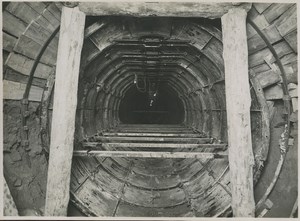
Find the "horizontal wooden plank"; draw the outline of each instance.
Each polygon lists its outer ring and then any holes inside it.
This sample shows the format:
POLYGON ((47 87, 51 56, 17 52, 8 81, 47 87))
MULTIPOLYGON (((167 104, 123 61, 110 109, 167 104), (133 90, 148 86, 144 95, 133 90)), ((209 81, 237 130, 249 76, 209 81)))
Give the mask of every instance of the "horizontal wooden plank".
MULTIPOLYGON (((181 174, 181 178, 184 180, 189 180, 188 184, 183 185, 187 193, 188 192, 191 197, 196 197, 197 195, 201 195, 206 190, 209 185, 211 188, 214 182, 215 181, 213 177, 209 175, 209 172, 205 169, 209 166, 206 165, 205 167, 201 166, 197 167, 197 163, 190 168, 190 169, 194 171, 185 171, 181 174), (182 174, 185 172, 187 174, 182 174), (200 173, 198 172, 201 171, 200 173)), ((215 170, 218 171, 218 170, 219 169, 215 170)))
POLYGON ((269 71, 271 70, 270 66, 266 63, 262 63, 262 64, 255 66, 253 69, 254 72, 257 73, 269 71))
POLYGON ((47 11, 48 9, 54 16, 57 20, 60 20, 61 18, 61 11, 54 2, 48 5, 50 6, 47 7, 47 11))
MULTIPOLYGON (((78 188, 79 187, 84 183, 90 174, 87 170, 85 166, 86 165, 82 163, 77 159, 76 159, 72 161, 71 177, 70 190, 71 192, 75 193, 78 188)), ((79 159, 83 161, 84 159, 84 157, 83 157, 79 159)))
POLYGON ((48 8, 49 6, 45 9, 47 10, 44 10, 42 15, 48 22, 50 24, 55 28, 59 26, 60 24, 60 20, 59 20, 50 12, 48 8))
MULTIPOLYGON (((256 33, 254 36, 249 39, 248 40, 248 48, 249 54, 252 54, 266 47, 268 47, 267 46, 264 40, 256 33)), ((282 37, 275 26, 276 25, 271 25, 262 30, 262 31, 265 36, 269 41, 272 44, 282 39, 282 37)))
POLYGON ((39 16, 39 13, 38 13, 32 8, 26 4, 22 2, 10 2, 8 6, 7 6, 5 10, 6 10, 13 14, 17 17, 19 18, 28 24, 37 17, 39 16), (25 12, 27 13, 24 13, 25 12))
MULTIPOLYGON (((161 158, 139 158, 135 163, 134 167, 132 169, 133 172, 135 173, 152 176, 160 176, 158 177, 164 176, 167 174, 173 174, 175 167, 170 162, 178 161, 183 159, 161 158), (160 165, 159 166, 155 166, 154 162, 158 162, 156 163, 160 165), (151 166, 146 163, 149 162, 151 163, 151 166), (162 166, 163 163, 165 163, 165 166, 162 166)), ((113 158, 116 159, 125 159, 132 160, 131 158, 113 158)), ((190 160, 192 159, 187 159, 190 160)))
POLYGON ((2 32, 3 42, 3 46, 2 44, 3 49, 10 52, 11 51, 12 51, 17 41, 17 38, 4 32, 2 32))
POLYGON ((294 63, 290 64, 284 65, 284 69, 286 73, 287 83, 297 83, 298 85, 298 69, 297 62, 296 62, 293 64, 294 63))
MULTIPOLYGON (((269 61, 272 63, 275 62, 275 59, 272 54, 268 48, 266 48, 253 54, 249 56, 249 67, 251 67, 251 68, 261 64, 265 63, 264 59, 269 57, 269 61)), ((274 48, 279 57, 280 58, 293 52, 291 48, 288 44, 288 43, 284 41, 273 45, 274 48)))
POLYGON ((146 128, 144 127, 149 128, 187 128, 186 126, 178 124, 120 124, 119 123, 118 128, 125 128, 123 127, 128 128, 128 127, 135 128, 146 128))
POLYGON ((223 56, 222 57, 223 51, 223 47, 221 42, 215 38, 212 38, 202 51, 205 55, 205 56, 209 58, 209 60, 213 62, 217 67, 221 73, 224 71, 223 56))
POLYGON ((249 12, 247 14, 248 19, 252 20, 256 18, 254 17, 256 17, 261 14, 255 9, 257 8, 253 7, 252 7, 250 11, 249 9, 249 12))
POLYGON ((247 37, 247 39, 249 39, 258 33, 256 31, 248 22, 246 25, 247 37))
POLYGON ((102 28, 105 24, 106 25, 107 22, 103 20, 99 20, 101 21, 98 21, 94 23, 86 28, 84 34, 85 38, 89 37, 91 35, 95 32, 102 28))
MULTIPOLYGON (((291 48, 287 42, 285 41, 278 43, 273 45, 274 48, 279 58, 283 58, 282 57, 291 53, 293 53, 292 49, 291 48)), ((274 58, 269 61, 271 62, 275 62, 275 59, 274 58)))
MULTIPOLYGON (((213 217, 217 214, 223 209, 230 205, 232 200, 231 196, 227 193, 221 185, 214 185, 213 187, 206 191, 200 192, 201 193, 194 192, 195 197, 191 200, 191 206, 196 209, 195 210, 195 214, 200 217, 213 217)), ((226 189, 226 187, 228 186, 224 185, 226 189)))
POLYGON ((101 15, 112 15, 151 16, 155 15, 160 16, 171 16, 190 17, 194 17, 219 18, 226 13, 231 9, 236 8, 243 8, 247 11, 251 8, 251 4, 247 3, 239 3, 239 5, 235 5, 231 3, 203 3, 189 2, 185 3, 177 2, 153 2, 149 3, 141 2, 120 2, 116 4, 112 2, 95 2, 91 3, 87 2, 79 2, 79 9, 88 15, 98 16, 101 15))
MULTIPOLYGON (((14 53, 11 53, 8 59, 7 60, 6 65, 12 69, 16 71, 25 75, 29 75, 34 62, 35 61, 31 59, 22 55, 14 53)), ((47 65, 40 63, 39 63, 36 69, 34 76, 40 78, 47 79, 48 77, 52 72, 53 68, 47 65)))
POLYGON ((291 32, 285 36, 284 37, 284 38, 296 54, 298 50, 297 45, 297 30, 295 30, 291 32))
POLYGON ((110 25, 105 25, 100 29, 99 29, 89 36, 90 39, 97 48, 101 51, 108 47, 114 40, 119 40, 123 38, 127 38, 131 37, 131 36, 127 29, 124 30, 122 24, 118 23, 114 23, 116 24, 112 26, 110 25))
MULTIPOLYGON (((46 42, 53 32, 46 29, 40 24, 36 22, 32 22, 28 27, 25 32, 24 35, 36 42, 42 45, 46 42)), ((47 47, 53 47, 51 48, 57 50, 58 42, 58 34, 53 40, 52 38, 53 43, 48 45, 50 46, 47 47)))
POLYGON ((74 157, 85 156, 117 157, 129 158, 184 158, 205 159, 218 159, 227 158, 228 154, 223 153, 219 153, 187 152, 149 152, 127 151, 105 151, 95 150, 91 151, 79 150, 75 150, 73 155, 74 157))
POLYGON ((137 209, 136 205, 130 204, 123 201, 121 201, 117 208, 115 216, 118 217, 193 217, 194 215, 189 204, 187 203, 177 206, 173 207, 161 208, 141 207, 137 209))
POLYGON ((5 50, 2 51, 3 60, 3 64, 5 64, 9 56, 10 52, 9 52, 5 50))
POLYGON ((194 46, 200 50, 204 48, 209 42, 213 36, 210 36, 212 35, 204 30, 200 29, 199 29, 191 25, 192 26, 185 26, 183 27, 184 30, 181 29, 183 28, 178 29, 179 28, 175 29, 172 33, 172 36, 175 36, 176 38, 183 39, 189 39, 192 43, 193 41, 193 46, 194 46))
MULTIPOLYGON (((17 43, 14 48, 14 51, 24 55, 30 58, 35 59, 37 56, 39 52, 42 47, 42 45, 34 41, 30 38, 26 36, 22 35, 21 35, 17 43)), ((40 60, 40 62, 49 65, 53 65, 56 63, 56 59, 57 53, 56 51, 50 48, 47 48, 43 54, 43 55, 40 60)))
POLYGON ((42 14, 43 10, 48 6, 44 3, 42 2, 25 2, 25 4, 26 4, 36 11, 37 13, 42 14))
POLYGON ((85 184, 80 187, 77 191, 76 194, 73 193, 80 205, 90 212, 91 212, 97 216, 112 216, 113 214, 113 208, 115 208, 118 202, 118 198, 112 195, 105 191, 102 191, 102 188, 99 188, 95 182, 90 178, 86 180, 85 184))
POLYGON ((297 111, 298 109, 298 98, 292 98, 292 104, 293 112, 297 111))
POLYGON ((101 187, 103 192, 104 191, 107 192, 116 197, 119 197, 121 194, 122 188, 124 184, 125 180, 124 178, 120 179, 120 175, 115 177, 114 175, 109 173, 109 171, 108 171, 100 165, 101 166, 95 167, 98 165, 93 165, 95 166, 94 171, 98 171, 93 173, 93 180, 97 186, 101 187))
POLYGON ((262 72, 256 75, 256 77, 262 88, 264 88, 279 82, 280 80, 281 82, 281 77, 275 72, 272 70, 266 72, 262 72))
MULTIPOLYGON (((148 133, 148 132, 151 133, 151 132, 155 133, 179 133, 184 134, 189 133, 193 133, 193 130, 191 129, 180 129, 164 128, 158 129, 146 128, 142 128, 143 132, 148 133)), ((110 132, 140 132, 141 130, 142 129, 126 128, 122 128, 118 129, 115 129, 110 132)))
POLYGON ((263 12, 271 5, 273 4, 271 3, 253 3, 253 5, 257 11, 261 14, 263 12))
MULTIPOLYGON (((123 128, 128 129, 135 128, 152 129, 188 129, 192 129, 182 125, 176 125, 161 124, 163 125, 155 124, 136 124, 130 124, 126 125, 119 125, 116 127, 121 129, 123 128)), ((132 111, 136 113, 138 112, 143 113, 153 113, 153 111, 144 111, 140 110, 142 111, 132 111)), ((164 113, 167 111, 154 111, 160 113, 164 113)))
POLYGON ((297 97, 298 97, 298 85, 293 83, 289 83, 288 86, 289 93, 292 98, 297 97))
MULTIPOLYGON (((17 100, 21 100, 25 91, 26 87, 26 84, 4 80, 3 81, 3 99, 17 100)), ((43 90, 42 88, 34 86, 31 86, 28 99, 31 101, 41 101, 43 90)))
POLYGON ((27 24, 16 17, 10 13, 6 11, 4 11, 2 12, 3 24, 3 30, 12 35, 16 37, 20 36, 26 30, 27 24))
MULTIPOLYGON (((27 84, 29 77, 28 75, 24 75, 13 70, 9 68, 8 68, 5 70, 4 79, 11 81, 17 82, 25 84, 27 84)), ((32 83, 32 85, 37 86, 43 89, 46 84, 47 80, 45 79, 35 78, 34 76, 32 83)))
POLYGON ((156 148, 160 149, 165 148, 182 148, 186 149, 197 148, 206 148, 221 149, 225 148, 228 144, 187 144, 167 143, 109 143, 89 142, 83 142, 82 145, 86 148, 95 148, 99 147, 108 148, 156 148))
MULTIPOLYGON (((153 176, 149 174, 141 174, 133 172, 129 173, 126 179, 128 183, 134 185, 132 186, 141 187, 150 190, 155 190, 153 191, 169 189, 178 187, 178 183, 180 183, 180 181, 179 176, 175 175, 163 176, 153 176)), ((157 160, 161 160, 163 159, 159 159, 157 160)), ((149 167, 153 167, 149 165, 149 167)))
POLYGON ((283 14, 281 15, 281 19, 276 22, 276 26, 279 32, 282 36, 284 36, 293 31, 297 29, 297 8, 295 4, 294 6, 293 6, 283 14))
POLYGON ((259 28, 260 29, 264 29, 268 27, 270 25, 263 14, 262 15, 258 14, 256 17, 251 19, 252 18, 250 18, 259 28))
POLYGON ((91 38, 86 38, 84 42, 84 45, 81 54, 82 57, 81 62, 81 66, 84 67, 88 64, 98 55, 100 51, 99 50, 96 46, 90 39, 91 38))
MULTIPOLYGON (((124 180, 127 174, 128 174, 129 168, 132 162, 123 158, 114 158, 116 159, 109 158, 105 158, 105 159, 101 164, 105 170, 112 175, 119 178, 120 179, 124 180)), ((84 157, 79 157, 82 158, 84 157)))
POLYGON ((127 202, 138 206, 149 207, 154 207, 158 208, 165 207, 171 207, 175 206, 180 205, 186 202, 185 195, 184 191, 180 188, 170 189, 171 190, 157 191, 146 190, 135 188, 130 187, 132 186, 125 186, 124 191, 124 195, 122 196, 122 200, 127 201, 127 202))
POLYGON ((272 23, 275 19, 282 15, 282 13, 283 13, 290 8, 293 4, 278 3, 274 3, 263 12, 263 14, 268 22, 268 23, 272 23))
POLYGON ((46 15, 45 17, 42 13, 42 15, 37 17, 34 21, 35 22, 41 26, 45 29, 51 32, 53 32, 58 26, 58 24, 57 23, 53 24, 53 22, 51 23, 46 19, 46 15))
POLYGON ((212 138, 188 138, 184 137, 180 138, 172 137, 128 137, 124 136, 116 137, 108 137, 96 136, 92 139, 96 141, 107 142, 119 141, 128 142, 128 141, 135 142, 139 141, 148 142, 162 142, 189 143, 208 143, 212 141, 212 138))
POLYGON ((297 62, 297 54, 293 52, 291 53, 290 53, 284 56, 280 59, 283 65, 291 64, 292 63, 297 62))
POLYGON ((274 86, 266 88, 264 91, 265 99, 268 100, 275 100, 282 99, 283 97, 283 91, 281 86, 279 85, 274 85, 274 86))
POLYGON ((145 132, 139 133, 134 133, 130 132, 126 133, 120 132, 105 132, 104 131, 103 136, 131 136, 129 137, 135 136, 139 136, 148 137, 146 136, 155 137, 195 137, 199 138, 203 137, 202 135, 193 133, 189 134, 170 133, 163 133, 165 134, 159 133, 143 133, 145 132))

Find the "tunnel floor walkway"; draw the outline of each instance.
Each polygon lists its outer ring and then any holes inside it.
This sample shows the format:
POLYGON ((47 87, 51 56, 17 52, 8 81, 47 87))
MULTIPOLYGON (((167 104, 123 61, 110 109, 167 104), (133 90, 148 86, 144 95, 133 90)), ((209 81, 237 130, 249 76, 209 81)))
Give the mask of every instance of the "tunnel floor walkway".
POLYGON ((228 175, 228 163, 227 144, 206 135, 200 132, 181 124, 119 124, 116 128, 101 131, 94 135, 87 137, 75 146, 72 170, 71 189, 72 196, 71 200, 86 216, 162 216, 166 217, 183 216, 193 217, 202 216, 214 216, 226 210, 231 199, 230 186, 228 175), (206 206, 201 206, 204 202, 206 206))
POLYGON ((227 152, 226 154, 227 144, 222 144, 214 139, 206 136, 182 125, 172 124, 120 124, 117 128, 104 132, 99 133, 94 136, 87 138, 82 144, 83 149, 74 151, 74 156, 86 156, 119 157, 150 158, 204 158, 208 159, 221 158, 227 158, 227 152))

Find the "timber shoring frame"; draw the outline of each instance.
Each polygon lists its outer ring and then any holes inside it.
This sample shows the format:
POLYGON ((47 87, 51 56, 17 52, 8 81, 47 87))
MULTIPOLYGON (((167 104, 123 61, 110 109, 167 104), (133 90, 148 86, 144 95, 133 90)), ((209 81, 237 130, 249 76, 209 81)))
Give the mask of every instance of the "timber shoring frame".
MULTIPOLYGON (((283 65, 280 65, 280 60, 278 58, 278 56, 274 56, 275 58, 279 60, 278 64, 279 64, 280 69, 283 75, 284 75, 284 71, 283 73, 281 67, 283 65)), ((289 115, 290 111, 288 111, 288 115, 287 119, 288 117, 287 121, 287 125, 289 125, 289 115)), ((287 128, 289 131, 289 126, 287 128)), ((288 100, 287 98, 285 101, 288 100)), ((271 49, 272 53, 273 53, 273 52, 271 49)), ((286 107, 288 106, 286 105, 285 105, 286 107)), ((286 133, 289 134, 289 133, 290 132, 286 133)), ((287 103, 286 101, 285 104, 287 103)), ((289 101, 288 103, 290 104, 289 101)), ((276 55, 276 52, 275 53, 276 55)), ((289 110, 289 107, 288 108, 289 110)), ((286 143, 286 140, 285 141, 286 143)))

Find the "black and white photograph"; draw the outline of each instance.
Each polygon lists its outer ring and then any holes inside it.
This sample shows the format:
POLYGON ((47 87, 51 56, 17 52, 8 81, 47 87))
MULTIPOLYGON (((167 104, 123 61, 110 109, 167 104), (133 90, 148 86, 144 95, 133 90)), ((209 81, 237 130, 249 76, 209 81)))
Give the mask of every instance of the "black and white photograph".
POLYGON ((209 220, 213 218, 256 218, 298 218, 298 57, 297 12, 299 8, 297 1, 205 1, 131 0, 109 1, 64 1, 2 1, 2 72, 0 117, 2 137, 0 190, 1 220, 23 219, 38 220, 44 219, 151 220, 209 220))

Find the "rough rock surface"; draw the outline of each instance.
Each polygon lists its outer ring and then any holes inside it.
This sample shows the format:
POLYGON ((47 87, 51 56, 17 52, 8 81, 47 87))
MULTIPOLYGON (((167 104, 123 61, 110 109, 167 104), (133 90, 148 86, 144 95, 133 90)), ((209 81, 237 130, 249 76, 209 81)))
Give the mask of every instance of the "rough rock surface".
POLYGON ((10 188, 17 207, 19 211, 29 208, 34 208, 42 212, 44 206, 46 189, 47 175, 47 161, 40 144, 39 129, 39 120, 38 113, 39 103, 29 103, 29 109, 30 115, 28 119, 29 135, 29 151, 26 151, 21 144, 21 132, 22 128, 21 113, 21 106, 19 101, 5 101, 3 106, 4 118, 3 120, 4 124, 4 156, 3 160, 4 166, 4 175, 10 188))

